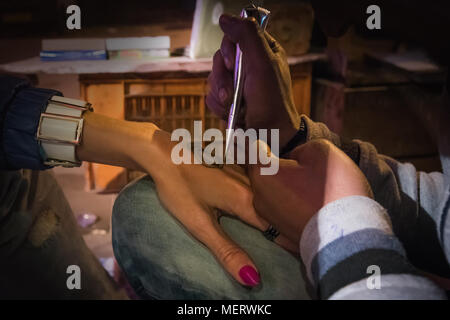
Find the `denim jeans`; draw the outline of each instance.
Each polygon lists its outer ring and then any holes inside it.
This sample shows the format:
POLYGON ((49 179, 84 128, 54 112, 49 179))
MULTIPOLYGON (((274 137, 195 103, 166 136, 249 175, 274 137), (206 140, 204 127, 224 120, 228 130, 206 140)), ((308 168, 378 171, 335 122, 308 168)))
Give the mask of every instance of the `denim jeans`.
POLYGON ((128 185, 119 195, 114 205, 112 223, 114 253, 119 264, 138 295, 143 298, 168 299, 309 299, 302 276, 300 260, 295 257, 274 243, 264 238, 261 232, 233 218, 224 216, 220 220, 220 224, 228 235, 248 253, 258 267, 261 277, 261 285, 251 289, 242 286, 225 271, 208 249, 187 232, 181 224, 163 207, 158 198, 155 186, 150 177, 146 176, 128 185))
POLYGON ((127 297, 116 285, 84 242, 71 209, 62 191, 50 170, 44 171, 19 170, 13 171, 0 171, 0 299, 122 299, 127 297), (80 289, 68 289, 67 282, 70 275, 66 271, 71 264, 80 267, 80 289))

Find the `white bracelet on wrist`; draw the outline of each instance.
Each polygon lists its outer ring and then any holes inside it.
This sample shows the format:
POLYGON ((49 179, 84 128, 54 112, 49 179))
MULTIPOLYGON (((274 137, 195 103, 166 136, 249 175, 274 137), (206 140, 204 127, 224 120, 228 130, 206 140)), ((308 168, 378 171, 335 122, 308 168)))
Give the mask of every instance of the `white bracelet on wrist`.
POLYGON ((81 162, 76 158, 75 147, 81 143, 81 139, 83 127, 83 113, 88 110, 92 110, 91 104, 85 101, 67 98, 59 96, 53 96, 49 101, 47 106, 45 112, 41 114, 36 137, 45 153, 45 157, 44 164, 50 166, 58 166, 71 167, 80 166, 81 162))

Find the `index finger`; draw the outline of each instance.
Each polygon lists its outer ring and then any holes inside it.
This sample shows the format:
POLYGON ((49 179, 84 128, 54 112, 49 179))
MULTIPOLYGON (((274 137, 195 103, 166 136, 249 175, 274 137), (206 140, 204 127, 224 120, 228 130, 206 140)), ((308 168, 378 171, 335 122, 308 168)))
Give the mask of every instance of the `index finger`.
POLYGON ((234 69, 235 60, 236 52, 236 47, 235 43, 232 42, 227 35, 224 35, 221 45, 220 49, 222 56, 223 56, 226 67, 229 71, 233 71, 234 69))
POLYGON ((251 65, 256 64, 260 65, 263 60, 265 62, 269 61, 272 51, 269 45, 262 29, 258 25, 254 18, 246 18, 246 19, 225 14, 223 14, 220 18, 219 22, 222 29, 225 34, 233 43, 238 44, 240 49, 244 53, 243 57, 246 65, 251 65))

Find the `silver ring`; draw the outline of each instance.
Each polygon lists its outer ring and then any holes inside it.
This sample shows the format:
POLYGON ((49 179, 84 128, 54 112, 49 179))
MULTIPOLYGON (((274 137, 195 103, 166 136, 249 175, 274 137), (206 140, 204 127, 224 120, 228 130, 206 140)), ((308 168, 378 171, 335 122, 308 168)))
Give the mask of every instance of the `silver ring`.
POLYGON ((279 236, 280 232, 277 230, 271 225, 263 232, 263 236, 270 241, 274 241, 275 238, 279 236))

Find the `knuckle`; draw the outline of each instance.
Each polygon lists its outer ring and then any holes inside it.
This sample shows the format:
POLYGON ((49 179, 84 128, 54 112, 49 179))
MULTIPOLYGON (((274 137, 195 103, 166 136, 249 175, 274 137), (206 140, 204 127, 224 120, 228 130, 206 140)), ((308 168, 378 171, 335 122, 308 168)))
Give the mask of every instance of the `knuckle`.
POLYGON ((241 252, 240 248, 236 246, 232 245, 221 246, 217 251, 217 255, 218 259, 224 263, 226 265, 230 264, 236 256, 240 254, 241 252))
POLYGON ((231 203, 233 211, 236 212, 240 212, 245 211, 243 212, 247 211, 242 209, 248 208, 253 205, 253 194, 251 190, 245 186, 241 185, 236 185, 235 188, 234 193, 236 196, 235 200, 231 203))
POLYGON ((277 42, 276 45, 276 49, 280 56, 284 58, 285 56, 286 58, 286 52, 284 48, 277 42))
POLYGON ((321 165, 328 157, 330 150, 335 146, 331 142, 325 139, 314 139, 299 147, 295 149, 292 154, 292 157, 302 162, 312 164, 314 161, 316 164, 318 167, 320 162, 321 165))
POLYGON ((243 192, 241 194, 241 198, 243 203, 248 205, 253 203, 253 196, 254 198, 252 191, 247 188, 243 188, 243 192))
POLYGON ((220 48, 222 55, 227 55, 231 53, 230 50, 231 42, 225 37, 223 37, 220 48))
POLYGON ((244 20, 243 21, 243 29, 246 34, 253 34, 257 33, 258 28, 256 20, 253 18, 249 18, 244 20))
POLYGON ((245 208, 247 208, 253 204, 253 193, 248 189, 244 187, 245 188, 239 188, 242 190, 239 190, 239 204, 245 208))
POLYGON ((280 65, 280 60, 278 56, 276 55, 270 55, 269 58, 272 70, 274 70, 279 69, 280 65))
POLYGON ((311 140, 309 144, 306 144, 309 150, 316 151, 320 151, 329 149, 332 145, 332 143, 328 140, 321 138, 319 139, 317 139, 311 140))
POLYGON ((221 58, 221 54, 220 50, 217 50, 214 55, 213 58, 213 63, 216 63, 218 60, 219 59, 221 58))

